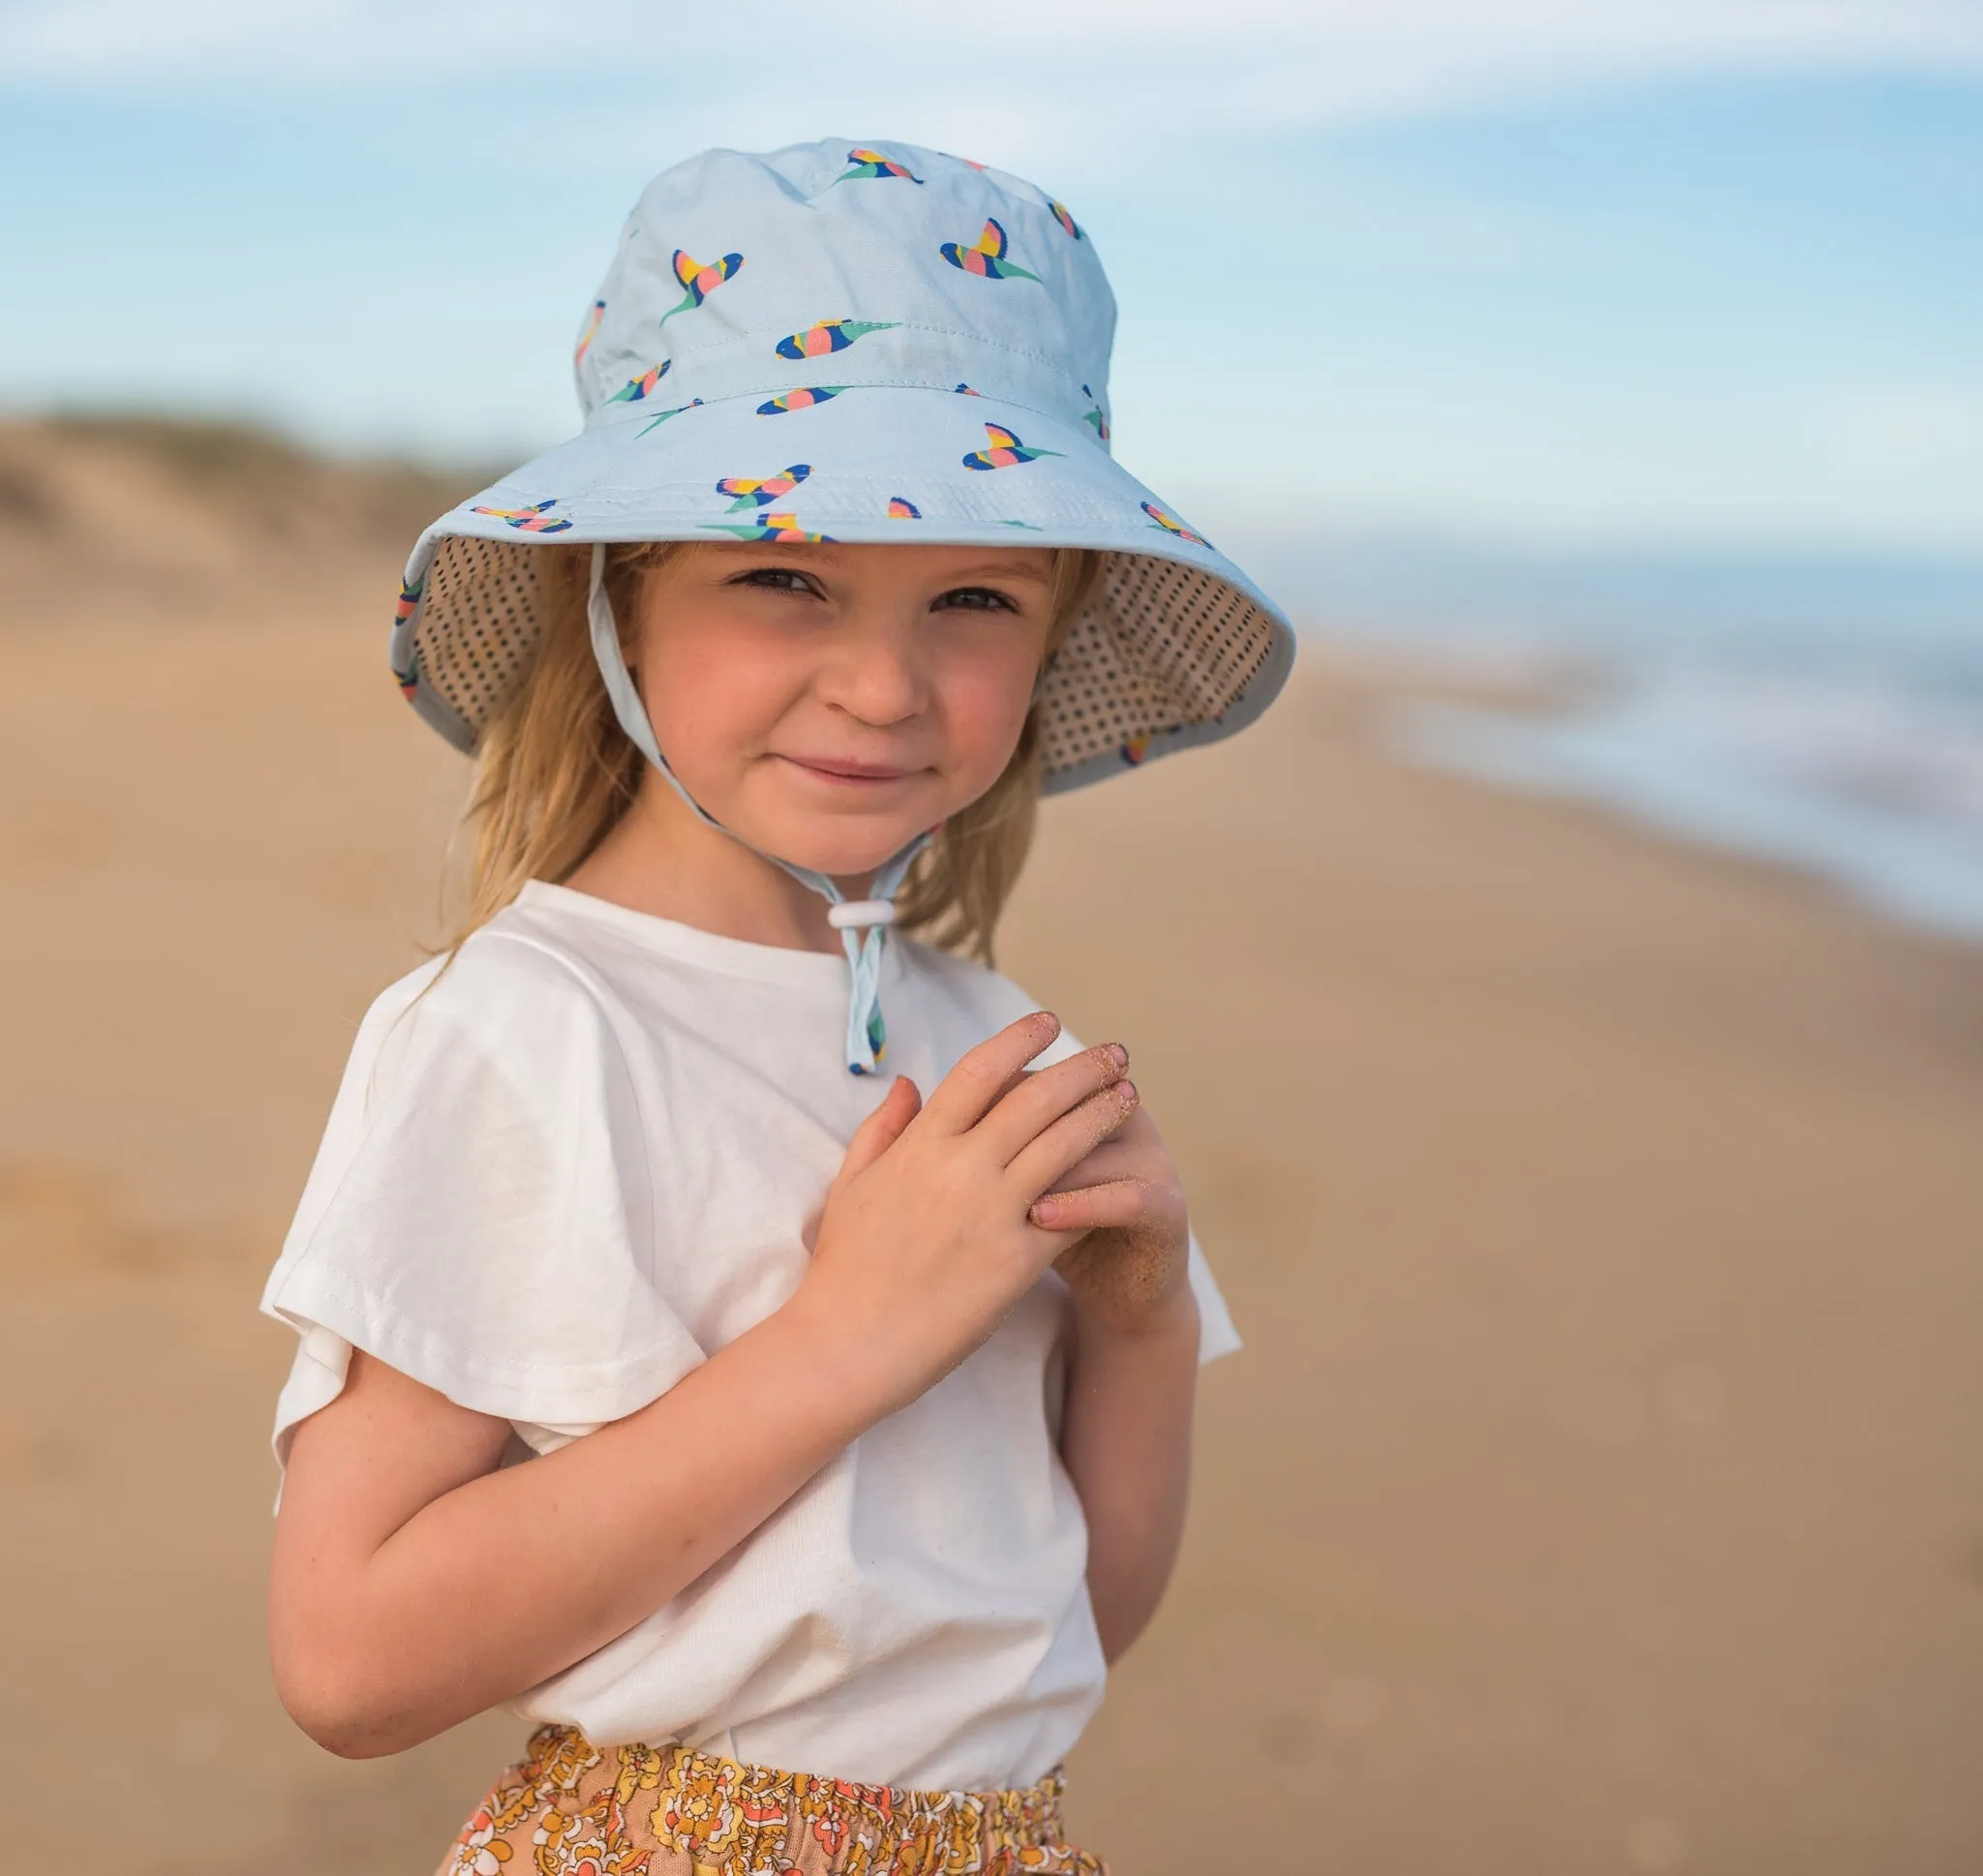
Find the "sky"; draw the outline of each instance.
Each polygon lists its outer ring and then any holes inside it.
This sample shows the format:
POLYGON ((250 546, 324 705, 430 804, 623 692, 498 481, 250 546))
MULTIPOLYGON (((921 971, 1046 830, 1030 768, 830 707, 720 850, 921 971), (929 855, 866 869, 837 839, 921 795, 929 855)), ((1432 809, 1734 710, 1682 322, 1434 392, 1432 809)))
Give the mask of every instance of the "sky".
POLYGON ((0 407, 199 411, 257 418, 331 448, 503 466, 575 428, 570 344, 628 206, 653 172, 711 142, 754 149, 822 136, 928 142, 1032 177, 1072 207, 1109 267, 1122 311, 1114 381, 1116 454, 1198 525, 1254 535, 1401 531, 1551 551, 1688 549, 1983 558, 1983 0, 1066 0, 789 8, 321 0, 307 11, 229 0, 0 0, 0 407))

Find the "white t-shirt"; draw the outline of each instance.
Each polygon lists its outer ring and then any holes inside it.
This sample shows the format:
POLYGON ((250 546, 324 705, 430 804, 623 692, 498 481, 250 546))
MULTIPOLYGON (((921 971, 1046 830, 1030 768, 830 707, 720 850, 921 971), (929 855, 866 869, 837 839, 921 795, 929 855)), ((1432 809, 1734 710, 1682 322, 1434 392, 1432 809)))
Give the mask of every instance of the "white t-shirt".
MULTIPOLYGON (((303 1337, 276 1413, 279 1461, 296 1423, 337 1396, 353 1345, 470 1408, 512 1421, 523 1448, 541 1454, 645 1406, 791 1296, 807 1267, 806 1236, 852 1134, 889 1085, 844 1068, 846 968, 842 958, 731 940, 534 882, 438 972, 431 963, 386 990, 366 1016, 263 1307, 303 1337)), ((988 1789, 1031 1783, 1065 1755, 1102 1697, 1105 1670, 1085 1589, 1085 1524, 1056 1446, 1064 1376, 1065 1287, 1050 1272, 986 1344, 926 1395, 865 1433, 749 1537, 648 1619, 518 1700, 522 1716, 579 1726, 595 1742, 675 1741, 758 1765, 918 1789, 988 1789)), ((881 978, 893 1070, 930 1091, 964 1051, 1035 1006, 1010 981, 971 963, 894 936, 881 978)), ((1238 1346, 1227 1311, 1193 1245, 1205 1360, 1238 1346)), ((1064 1036, 1046 1060, 1080 1046, 1064 1036)))

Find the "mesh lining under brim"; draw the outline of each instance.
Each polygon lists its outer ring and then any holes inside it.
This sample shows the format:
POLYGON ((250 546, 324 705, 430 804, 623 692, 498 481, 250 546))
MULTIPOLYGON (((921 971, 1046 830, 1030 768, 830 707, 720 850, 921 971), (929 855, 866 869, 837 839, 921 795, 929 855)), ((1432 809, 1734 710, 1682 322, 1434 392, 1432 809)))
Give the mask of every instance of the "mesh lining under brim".
MULTIPOLYGON (((1037 707, 1045 790, 1060 792, 1244 727, 1273 699, 1292 666, 1294 636, 1280 613, 1210 546, 1150 519, 1155 500, 1087 437, 1035 412, 941 392, 866 393, 914 399, 913 413, 968 443, 986 421, 1013 426, 1062 454, 990 473, 969 495, 996 495, 1015 515, 938 514, 931 500, 917 521, 888 519, 888 487, 915 480, 915 470, 858 465, 804 498, 800 524, 836 541, 1092 548, 1105 554, 1104 575, 1042 681, 1037 707)), ((707 540, 727 509, 712 493, 715 476, 827 440, 833 408, 739 425, 737 408, 717 405, 685 411, 667 424, 669 448, 643 451, 648 476, 669 470, 669 480, 629 489, 625 479, 635 434, 626 422, 593 429, 453 511, 424 535, 406 575, 408 598, 393 642, 393 667, 419 714, 466 751, 527 678, 541 632, 543 546, 639 540, 707 540), (541 501, 550 529, 518 533, 507 519, 475 508, 534 512, 541 501), (698 465, 713 474, 689 481, 698 465)))

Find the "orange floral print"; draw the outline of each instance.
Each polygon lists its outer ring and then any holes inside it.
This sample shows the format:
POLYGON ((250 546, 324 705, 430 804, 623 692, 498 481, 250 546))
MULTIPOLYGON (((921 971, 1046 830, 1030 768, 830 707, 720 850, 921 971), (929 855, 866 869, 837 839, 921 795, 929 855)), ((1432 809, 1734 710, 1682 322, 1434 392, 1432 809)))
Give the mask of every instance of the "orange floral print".
POLYGON ((1057 1771, 1027 1790, 978 1794, 909 1792, 748 1767, 672 1746, 595 1747, 573 1728, 544 1727, 532 1737, 525 1760, 503 1776, 467 1822, 436 1876, 1107 1876, 1100 1861, 1061 1841, 1061 1780, 1057 1771))

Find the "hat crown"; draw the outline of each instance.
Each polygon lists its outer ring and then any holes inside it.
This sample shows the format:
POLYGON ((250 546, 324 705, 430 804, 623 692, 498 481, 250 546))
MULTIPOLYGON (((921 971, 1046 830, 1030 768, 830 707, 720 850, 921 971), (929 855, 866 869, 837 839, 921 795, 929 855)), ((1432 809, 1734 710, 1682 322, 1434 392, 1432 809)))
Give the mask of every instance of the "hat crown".
POLYGON ((911 143, 828 139, 760 155, 712 150, 664 171, 643 191, 580 331, 574 373, 588 428, 735 397, 829 396, 865 384, 971 392, 1083 425, 1101 442, 1108 435, 1107 374, 1115 316, 1114 297, 1092 243, 1066 209, 1027 181, 911 143))

